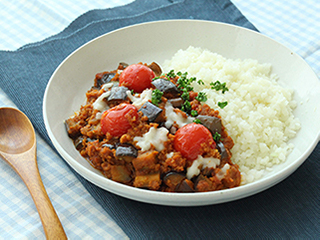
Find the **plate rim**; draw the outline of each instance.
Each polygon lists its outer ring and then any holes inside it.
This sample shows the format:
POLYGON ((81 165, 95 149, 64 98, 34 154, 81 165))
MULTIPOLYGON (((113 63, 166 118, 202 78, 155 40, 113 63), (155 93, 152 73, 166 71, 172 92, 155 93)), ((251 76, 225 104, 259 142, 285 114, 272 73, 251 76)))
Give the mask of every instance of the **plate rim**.
MULTIPOLYGON (((320 132, 318 135, 317 140, 313 141, 313 145, 309 146, 297 161, 295 161, 274 174, 258 180, 235 188, 209 192, 201 193, 175 193, 159 192, 136 188, 119 183, 97 174, 89 170, 76 161, 71 161, 72 158, 59 144, 50 128, 50 124, 47 115, 46 105, 48 92, 53 81, 54 77, 64 63, 80 50, 98 39, 102 38, 119 31, 123 31, 130 28, 139 27, 144 25, 175 22, 196 22, 210 24, 215 24, 228 27, 237 28, 257 34, 280 45, 293 53, 304 62, 306 61, 284 45, 276 41, 271 38, 251 29, 227 23, 206 20, 178 19, 172 20, 164 20, 139 23, 127 26, 108 32, 96 37, 77 48, 71 53, 60 63, 51 76, 46 87, 43 99, 43 117, 46 129, 50 139, 56 149, 65 161, 79 174, 93 184, 115 194, 134 200, 147 203, 170 206, 200 206, 209 205, 233 201, 256 194, 273 186, 285 179, 290 175, 304 162, 314 149, 320 140, 320 132), (156 196, 161 199, 151 201, 145 198, 143 199, 138 199, 131 197, 126 194, 116 193, 97 182, 97 180, 102 180, 108 185, 113 185, 121 189, 126 192, 136 191, 136 192, 147 196, 151 194, 156 196), (234 195, 232 199, 226 200, 221 197, 221 201, 205 202, 198 202, 196 198, 202 197, 207 199, 209 195, 213 199, 215 195, 222 196, 222 195, 227 196, 231 194, 234 195), (182 196, 192 201, 192 203, 185 202, 181 203, 173 202, 162 202, 162 198, 167 198, 168 196, 180 199, 182 196), (89 176, 83 174, 83 172, 87 172, 88 170, 89 176), (270 184, 270 179, 273 182, 270 184)), ((318 78, 310 66, 306 63, 315 75, 318 78)))

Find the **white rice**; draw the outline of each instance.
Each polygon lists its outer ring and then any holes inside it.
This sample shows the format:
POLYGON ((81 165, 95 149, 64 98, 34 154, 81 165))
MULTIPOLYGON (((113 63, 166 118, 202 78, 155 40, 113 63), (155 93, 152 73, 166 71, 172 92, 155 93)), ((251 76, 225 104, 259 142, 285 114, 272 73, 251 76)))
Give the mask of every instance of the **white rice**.
POLYGON ((205 85, 194 84, 195 91, 202 91, 207 93, 208 99, 206 103, 213 108, 219 110, 221 116, 224 124, 229 134, 233 139, 235 144, 232 150, 233 155, 232 159, 234 163, 238 164, 242 173, 242 184, 252 182, 262 177, 266 170, 270 170, 273 166, 285 161, 287 156, 293 148, 293 144, 288 142, 291 138, 295 137, 296 133, 300 128, 300 121, 294 117, 293 110, 296 106, 293 96, 293 91, 282 87, 277 82, 277 76, 271 73, 271 64, 261 64, 256 60, 249 59, 241 60, 228 59, 218 54, 200 48, 190 47, 186 50, 179 50, 171 59, 164 62, 163 67, 164 72, 168 72, 172 69, 183 72, 188 72, 188 77, 195 77, 204 81, 205 85), (222 83, 225 82, 229 90, 222 94, 221 91, 211 90, 209 84, 218 80, 222 83), (228 105, 223 109, 219 108, 217 103, 228 101, 228 105))

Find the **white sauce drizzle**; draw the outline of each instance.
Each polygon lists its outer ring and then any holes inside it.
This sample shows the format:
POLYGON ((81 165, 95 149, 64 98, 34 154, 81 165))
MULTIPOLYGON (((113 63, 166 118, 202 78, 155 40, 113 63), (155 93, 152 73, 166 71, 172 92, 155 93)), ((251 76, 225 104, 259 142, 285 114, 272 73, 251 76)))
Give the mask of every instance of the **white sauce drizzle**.
POLYGON ((102 113, 101 112, 97 112, 95 116, 95 119, 100 120, 102 116, 102 113))
POLYGON ((180 128, 185 125, 189 123, 192 123, 195 118, 189 116, 186 118, 180 113, 179 112, 177 113, 175 112, 173 107, 171 103, 167 102, 165 106, 166 115, 167 119, 165 123, 166 128, 170 128, 175 121, 176 123, 179 127, 180 128))
POLYGON ((98 111, 102 112, 109 109, 108 105, 107 104, 103 99, 108 97, 110 95, 110 91, 106 91, 108 92, 105 92, 99 96, 93 104, 93 108, 98 110, 98 111))
POLYGON ((107 83, 103 85, 102 85, 101 89, 104 89, 105 91, 109 91, 109 89, 115 84, 112 82, 108 82, 110 83, 107 83))
POLYGON ((132 105, 137 106, 135 107, 139 108, 146 102, 150 100, 151 100, 152 96, 152 89, 146 89, 137 97, 138 94, 132 95, 131 91, 127 90, 129 91, 126 92, 128 97, 132 103, 132 105))
POLYGON ((152 144, 158 152, 164 149, 164 142, 168 140, 167 135, 169 131, 165 128, 163 127, 159 128, 151 127, 147 133, 146 133, 141 137, 134 137, 133 141, 137 141, 136 145, 137 144, 140 147, 142 151, 146 151, 150 149, 152 144))
POLYGON ((192 165, 188 168, 187 167, 187 171, 186 175, 188 179, 190 179, 194 176, 196 176, 200 174, 200 167, 203 169, 207 167, 210 168, 216 168, 216 166, 220 164, 220 159, 210 157, 208 158, 203 158, 203 157, 199 155, 197 159, 193 161, 192 165))
POLYGON ((229 168, 230 170, 230 166, 227 162, 216 175, 219 180, 220 180, 224 178, 226 173, 229 168))
POLYGON ((169 158, 173 157, 174 153, 175 152, 169 152, 171 153, 167 153, 166 156, 168 158, 169 158))
POLYGON ((93 108, 101 112, 102 112, 109 109, 108 105, 107 104, 103 99, 109 97, 110 93, 109 89, 115 84, 112 82, 105 84, 100 88, 103 89, 107 92, 102 93, 96 100, 93 104, 93 108))

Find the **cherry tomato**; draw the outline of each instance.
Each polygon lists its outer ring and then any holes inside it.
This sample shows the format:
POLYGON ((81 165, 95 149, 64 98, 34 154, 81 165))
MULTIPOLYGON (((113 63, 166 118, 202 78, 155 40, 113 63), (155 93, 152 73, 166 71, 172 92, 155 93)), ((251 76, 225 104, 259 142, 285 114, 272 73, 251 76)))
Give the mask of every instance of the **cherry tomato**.
POLYGON ((184 126, 179 129, 178 130, 175 135, 174 142, 174 146, 175 150, 180 152, 181 153, 183 157, 187 158, 189 160, 194 160, 200 155, 203 153, 201 149, 201 143, 205 143, 209 144, 210 147, 215 148, 216 145, 214 141, 211 133, 207 128, 200 124, 192 123, 184 126))
POLYGON ((124 134, 131 128, 131 123, 130 125, 129 119, 137 119, 138 117, 138 111, 136 107, 130 104, 124 103, 121 104, 110 109, 106 111, 102 114, 101 121, 101 130, 105 135, 108 131, 112 136, 117 137, 119 137, 124 134))
POLYGON ((148 67, 144 65, 140 64, 134 64, 125 68, 121 74, 120 73, 119 81, 120 85, 128 87, 130 90, 134 90, 135 92, 140 93, 145 89, 150 88, 152 87, 151 83, 153 78, 155 77, 155 73, 148 67))

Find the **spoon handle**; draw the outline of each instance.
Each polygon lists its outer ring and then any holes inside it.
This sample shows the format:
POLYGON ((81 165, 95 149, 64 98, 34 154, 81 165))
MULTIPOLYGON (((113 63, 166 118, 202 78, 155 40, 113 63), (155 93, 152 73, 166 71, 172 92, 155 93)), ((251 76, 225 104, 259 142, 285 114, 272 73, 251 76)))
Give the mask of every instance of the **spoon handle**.
POLYGON ((38 168, 36 157, 36 144, 29 150, 21 154, 1 154, 5 159, 18 174, 22 179, 27 187, 32 197, 38 211, 44 230, 47 239, 67 239, 67 237, 60 221, 48 196, 43 184, 38 168))

